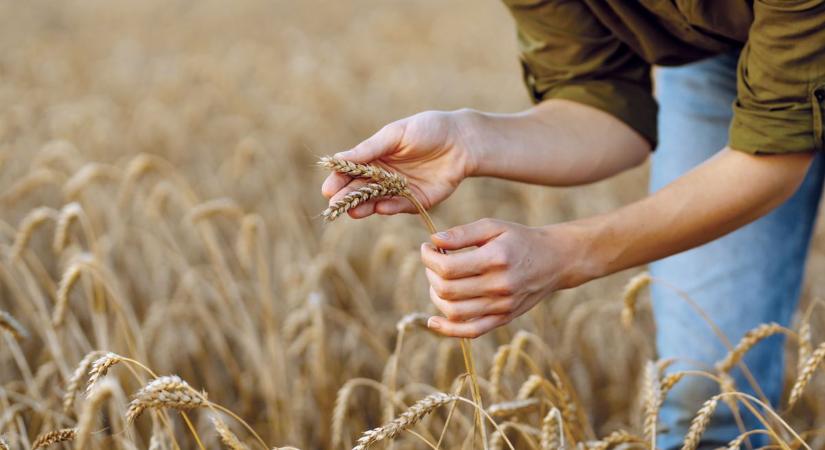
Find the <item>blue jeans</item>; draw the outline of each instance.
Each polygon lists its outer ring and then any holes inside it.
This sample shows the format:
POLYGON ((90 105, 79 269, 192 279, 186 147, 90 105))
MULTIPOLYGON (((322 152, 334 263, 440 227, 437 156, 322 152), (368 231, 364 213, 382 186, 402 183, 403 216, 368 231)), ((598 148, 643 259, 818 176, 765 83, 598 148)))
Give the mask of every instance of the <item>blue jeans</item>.
MULTIPOLYGON (((797 306, 808 248, 822 188, 825 165, 818 154, 801 188, 791 199, 767 216, 711 243, 651 264, 651 274, 682 290, 702 308, 734 344, 750 329, 762 323, 771 322, 788 325, 797 306)), ((651 191, 656 191, 710 157, 726 145, 733 101, 736 95, 736 54, 726 54, 681 67, 656 69, 656 87, 659 104, 659 145, 652 158, 651 191)), ((670 287, 655 282, 652 286, 653 308, 657 326, 656 344, 660 358, 679 358, 669 371, 710 368, 728 352, 708 325, 670 287)), ((692 418, 703 402, 718 392, 718 386, 708 380, 689 376, 678 383, 666 399, 660 415, 662 432, 658 442, 662 449, 680 448, 692 418)), ((782 337, 775 336, 760 343, 743 359, 767 397, 776 406, 782 391, 784 358, 782 337)), ((725 444, 740 434, 731 410, 721 405, 704 435, 703 449, 725 444)), ((738 389, 753 394, 750 386, 738 368, 732 372, 738 389)), ((760 428, 759 422, 742 411, 747 429, 760 428)), ((752 439, 754 446, 764 445, 763 441, 752 439)))

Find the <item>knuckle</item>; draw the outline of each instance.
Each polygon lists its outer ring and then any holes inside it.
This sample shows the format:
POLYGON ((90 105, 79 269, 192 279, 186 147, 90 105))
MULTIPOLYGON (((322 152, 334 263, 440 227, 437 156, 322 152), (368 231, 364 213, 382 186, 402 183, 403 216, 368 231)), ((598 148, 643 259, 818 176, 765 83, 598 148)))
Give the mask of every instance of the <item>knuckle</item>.
POLYGON ((483 330, 475 327, 469 330, 468 330, 466 334, 465 335, 467 338, 474 339, 479 337, 484 334, 483 330))
POLYGON ((514 283, 508 278, 504 277, 492 288, 493 294, 500 297, 508 297, 514 294, 516 288, 514 283))
POLYGON ((460 309, 453 305, 449 304, 445 305, 441 308, 441 311, 449 321, 457 321, 464 320, 464 314, 460 310, 460 309))

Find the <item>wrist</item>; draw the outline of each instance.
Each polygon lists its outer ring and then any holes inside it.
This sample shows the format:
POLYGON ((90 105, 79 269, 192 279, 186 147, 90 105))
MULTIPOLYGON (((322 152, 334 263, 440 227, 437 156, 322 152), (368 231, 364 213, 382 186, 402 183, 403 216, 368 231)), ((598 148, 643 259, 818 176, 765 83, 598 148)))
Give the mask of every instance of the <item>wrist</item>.
POLYGON ((558 257, 560 267, 558 271, 558 289, 566 289, 576 287, 607 275, 608 269, 603 253, 598 247, 597 231, 592 225, 577 221, 550 225, 543 227, 549 247, 558 257))
POLYGON ((476 110, 468 108, 453 111, 454 123, 456 128, 457 142, 458 149, 462 152, 464 161, 464 171, 465 177, 474 177, 484 175, 484 166, 489 162, 489 143, 487 138, 485 138, 485 132, 489 126, 490 117, 486 113, 476 110))

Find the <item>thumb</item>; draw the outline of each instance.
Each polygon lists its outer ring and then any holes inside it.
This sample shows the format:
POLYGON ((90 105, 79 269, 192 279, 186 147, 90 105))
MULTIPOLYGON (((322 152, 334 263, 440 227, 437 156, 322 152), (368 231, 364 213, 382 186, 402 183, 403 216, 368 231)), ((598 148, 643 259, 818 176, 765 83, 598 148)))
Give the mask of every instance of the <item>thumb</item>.
POLYGON ((436 233, 431 236, 433 243, 440 248, 447 250, 457 250, 472 246, 480 246, 499 235, 504 231, 504 226, 500 222, 489 219, 482 219, 466 225, 451 228, 445 231, 436 233))
POLYGON ((357 163, 368 163, 374 160, 392 153, 399 147, 404 127, 400 122, 394 122, 385 126, 376 133, 350 150, 342 152, 336 153, 334 157, 357 163))

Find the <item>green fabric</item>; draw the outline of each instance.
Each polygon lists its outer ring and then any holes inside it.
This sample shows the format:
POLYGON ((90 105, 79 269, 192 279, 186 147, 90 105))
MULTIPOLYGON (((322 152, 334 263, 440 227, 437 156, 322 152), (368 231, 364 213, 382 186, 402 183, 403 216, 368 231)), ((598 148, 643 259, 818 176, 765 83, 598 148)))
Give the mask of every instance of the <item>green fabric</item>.
POLYGON ((614 115, 656 144, 656 104, 652 94, 650 71, 652 65, 680 65, 742 47, 738 71, 738 94, 734 105, 729 144, 734 149, 759 154, 806 152, 823 149, 823 111, 825 107, 825 0, 633 0, 504 0, 515 18, 525 81, 534 101, 561 98, 587 104, 614 115))

